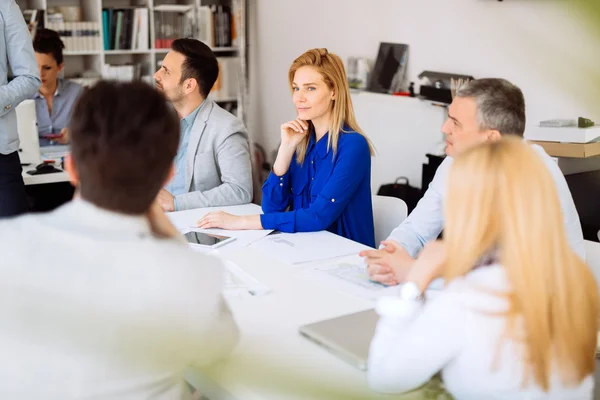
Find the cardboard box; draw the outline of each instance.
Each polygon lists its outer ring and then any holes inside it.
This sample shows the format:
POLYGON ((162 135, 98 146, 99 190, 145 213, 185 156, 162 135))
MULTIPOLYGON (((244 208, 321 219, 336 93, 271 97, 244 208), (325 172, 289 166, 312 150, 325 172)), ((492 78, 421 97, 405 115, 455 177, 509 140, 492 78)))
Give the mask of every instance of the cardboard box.
POLYGON ((541 141, 528 141, 531 143, 541 146, 549 155, 557 157, 586 158, 600 155, 600 141, 588 143, 565 143, 541 141))
POLYGON ((600 126, 595 126, 587 128, 567 127, 550 127, 528 126, 525 132, 524 138, 531 140, 553 142, 576 143, 586 143, 591 142, 600 137, 600 126))

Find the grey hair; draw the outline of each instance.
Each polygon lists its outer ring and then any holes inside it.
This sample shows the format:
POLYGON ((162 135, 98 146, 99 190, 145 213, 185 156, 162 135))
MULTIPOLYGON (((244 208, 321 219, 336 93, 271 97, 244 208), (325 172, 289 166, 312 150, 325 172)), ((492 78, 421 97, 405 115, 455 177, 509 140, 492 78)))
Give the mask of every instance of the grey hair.
POLYGON ((508 81, 503 79, 493 78, 486 78, 469 81, 456 90, 456 97, 465 98, 473 98, 477 106, 477 116, 479 124, 481 130, 491 129, 499 131, 502 134, 511 134, 523 137, 526 122, 524 97, 522 92, 519 88, 508 81))

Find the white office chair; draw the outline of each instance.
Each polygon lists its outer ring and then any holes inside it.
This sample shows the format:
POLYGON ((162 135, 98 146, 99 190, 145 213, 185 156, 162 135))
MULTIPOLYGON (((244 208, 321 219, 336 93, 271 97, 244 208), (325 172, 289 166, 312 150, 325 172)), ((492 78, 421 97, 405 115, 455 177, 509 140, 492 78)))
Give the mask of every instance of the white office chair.
POLYGON ((599 286, 600 286, 600 243, 586 240, 584 242, 586 257, 586 261, 593 273, 599 286))
POLYGON ((407 216, 408 211, 406 203, 401 199, 393 197, 374 195, 372 196, 375 238, 376 247, 378 247, 381 241, 385 240, 395 227, 396 228, 407 216))

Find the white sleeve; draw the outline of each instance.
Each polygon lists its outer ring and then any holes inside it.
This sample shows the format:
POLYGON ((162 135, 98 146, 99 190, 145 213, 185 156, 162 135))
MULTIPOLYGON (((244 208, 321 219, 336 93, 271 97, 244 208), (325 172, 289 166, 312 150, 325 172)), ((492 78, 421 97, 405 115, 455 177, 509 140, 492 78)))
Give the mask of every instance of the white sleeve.
POLYGON ((447 176, 451 165, 453 161, 451 157, 446 157, 437 170, 435 175, 426 192, 415 208, 411 213, 398 227, 393 230, 388 239, 398 242, 414 258, 422 249, 424 245, 430 241, 435 240, 443 229, 444 222, 443 211, 446 188, 447 176))
POLYGON ((230 310, 222 294, 224 284, 225 268, 223 262, 215 257, 201 254, 196 265, 196 271, 188 276, 189 284, 177 296, 181 305, 180 316, 184 318, 177 340, 181 349, 185 349, 185 357, 189 360, 191 365, 201 367, 209 365, 227 357, 235 347, 239 339, 239 330, 230 310))
POLYGON ((424 305, 418 302, 412 302, 393 297, 380 298, 376 309, 380 316, 375 335, 371 343, 368 364, 368 381, 371 388, 382 393, 401 393, 415 389, 426 383, 460 352, 465 336, 468 314, 460 305, 456 295, 446 292, 437 296, 435 300, 424 305))

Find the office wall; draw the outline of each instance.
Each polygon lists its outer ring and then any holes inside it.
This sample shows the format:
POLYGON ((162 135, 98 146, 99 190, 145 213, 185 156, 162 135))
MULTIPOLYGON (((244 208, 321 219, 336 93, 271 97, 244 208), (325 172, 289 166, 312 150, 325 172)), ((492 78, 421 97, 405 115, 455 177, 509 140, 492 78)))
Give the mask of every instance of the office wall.
MULTIPOLYGON (((376 57, 379 41, 408 43, 410 47, 408 75, 413 81, 422 70, 435 70, 467 74, 477 77, 505 77, 523 88, 527 100, 529 121, 551 118, 585 116, 600 118, 600 88, 592 77, 600 68, 600 34, 594 33, 592 22, 584 19, 585 12, 574 7, 572 1, 544 0, 508 0, 501 2, 492 0, 331 0, 250 0, 251 87, 249 125, 256 140, 272 151, 276 148, 279 138, 279 124, 295 117, 287 82, 287 69, 295 57, 311 47, 326 47, 340 55, 345 61, 348 56, 376 57)), ((401 148, 396 150, 401 163, 389 166, 401 173, 404 166, 422 162, 425 155, 412 153, 410 148, 401 148)), ((422 137, 428 142, 439 137, 439 131, 415 135, 415 141, 422 137)), ((403 135, 401 120, 394 127, 394 134, 403 135)), ((381 131, 366 133, 380 138, 389 133, 381 131)))

